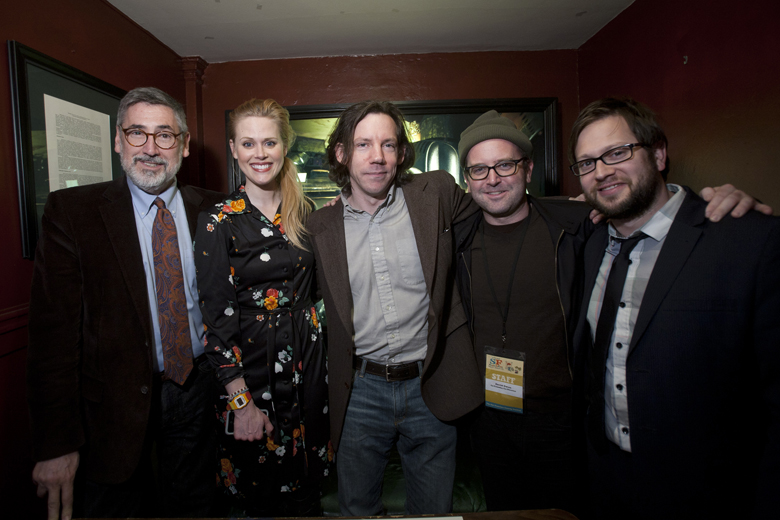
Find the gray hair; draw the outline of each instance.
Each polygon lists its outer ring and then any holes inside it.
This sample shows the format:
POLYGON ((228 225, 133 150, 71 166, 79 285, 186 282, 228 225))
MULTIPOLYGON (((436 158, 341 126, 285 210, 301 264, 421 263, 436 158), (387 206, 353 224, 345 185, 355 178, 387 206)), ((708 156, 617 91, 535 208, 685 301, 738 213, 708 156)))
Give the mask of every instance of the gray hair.
POLYGON ((128 109, 132 106, 138 103, 146 103, 152 105, 160 105, 168 107, 173 111, 179 131, 186 134, 188 130, 186 119, 186 114, 181 104, 168 94, 154 87, 140 87, 130 91, 121 99, 117 115, 117 125, 122 128, 128 109))

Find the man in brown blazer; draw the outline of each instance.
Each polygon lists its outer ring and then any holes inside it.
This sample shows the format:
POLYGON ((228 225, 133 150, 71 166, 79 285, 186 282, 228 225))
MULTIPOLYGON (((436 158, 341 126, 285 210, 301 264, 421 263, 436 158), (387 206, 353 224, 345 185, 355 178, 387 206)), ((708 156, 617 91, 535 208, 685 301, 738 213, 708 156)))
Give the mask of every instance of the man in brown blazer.
POLYGON ((313 214, 308 223, 317 262, 318 276, 328 318, 329 388, 332 440, 337 452, 340 512, 347 516, 377 515, 382 513, 381 490, 384 470, 392 444, 397 444, 407 483, 407 514, 446 513, 451 510, 456 432, 452 422, 481 404, 481 384, 452 270, 454 248, 451 230, 453 222, 474 213, 478 209, 445 171, 413 175, 406 172, 414 162, 414 149, 407 138, 402 115, 394 105, 384 102, 365 102, 349 107, 341 116, 327 146, 332 178, 343 190, 340 201, 313 214))
POLYGON ((198 213, 221 199, 220 194, 177 184, 176 176, 183 157, 188 155, 189 136, 183 107, 168 95, 151 87, 131 90, 120 103, 115 144, 126 175, 113 181, 57 191, 50 194, 43 216, 43 232, 37 247, 30 308, 27 380, 35 465, 33 476, 40 497, 48 495, 49 520, 70 518, 75 497, 77 516, 125 517, 152 514, 156 516, 208 516, 214 484, 214 457, 212 419, 213 376, 203 359, 202 323, 198 305, 191 241, 198 213), (175 225, 168 245, 178 241, 178 279, 183 281, 183 291, 170 300, 181 303, 179 329, 173 334, 161 334, 171 322, 157 301, 162 278, 151 240, 157 217, 164 219, 168 213, 175 225), (185 347, 180 378, 170 378, 170 357, 162 353, 164 341, 172 335, 185 347), (166 207, 158 209, 158 198, 166 207))

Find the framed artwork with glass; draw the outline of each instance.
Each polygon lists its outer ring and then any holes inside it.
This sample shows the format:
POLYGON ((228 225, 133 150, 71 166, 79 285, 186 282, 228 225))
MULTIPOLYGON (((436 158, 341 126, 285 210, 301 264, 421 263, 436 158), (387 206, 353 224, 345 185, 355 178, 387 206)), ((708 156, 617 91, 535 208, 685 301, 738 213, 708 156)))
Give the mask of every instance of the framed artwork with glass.
POLYGON ((107 181, 123 175, 118 155, 113 153, 117 109, 125 91, 18 42, 8 40, 7 46, 8 51, 16 166, 18 183, 23 257, 30 259, 34 257, 37 241, 42 229, 42 215, 49 194, 55 190, 107 181))
MULTIPOLYGON (((534 147, 533 157, 534 167, 533 178, 527 189, 534 196, 558 195, 560 190, 558 154, 557 98, 520 98, 516 99, 498 99, 395 102, 405 116, 408 134, 415 148, 416 159, 411 172, 416 173, 440 169, 448 171, 462 188, 466 188, 464 174, 458 159, 457 148, 461 133, 483 113, 493 109, 512 120, 530 139, 534 147)), ((329 167, 325 150, 328 138, 339 115, 349 104, 286 106, 290 113, 291 124, 298 137, 288 155, 296 165, 306 194, 320 207, 338 194, 340 189, 328 178, 329 167)), ((226 141, 228 162, 229 187, 231 191, 243 183, 242 175, 235 162, 226 141)))

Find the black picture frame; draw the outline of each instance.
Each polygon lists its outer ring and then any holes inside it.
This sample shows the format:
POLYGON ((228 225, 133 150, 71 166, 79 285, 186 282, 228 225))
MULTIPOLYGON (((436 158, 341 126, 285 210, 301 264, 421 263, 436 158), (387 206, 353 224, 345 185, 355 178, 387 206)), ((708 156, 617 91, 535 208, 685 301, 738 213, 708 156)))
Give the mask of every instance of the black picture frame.
MULTIPOLYGON (((111 144, 116 136, 116 116, 119 103, 126 91, 15 41, 9 40, 7 44, 8 50, 12 111, 19 198, 23 257, 32 259, 41 229, 41 219, 45 203, 49 193, 47 156, 48 150, 34 149, 33 132, 45 131, 44 93, 109 115, 111 125, 111 144)), ((112 154, 112 176, 116 178, 122 175, 121 165, 117 154, 112 154)))
MULTIPOLYGON (((394 102, 407 119, 423 115, 458 114, 471 114, 475 120, 481 113, 494 109, 501 113, 539 113, 542 126, 538 135, 534 140, 534 177, 529 187, 529 191, 538 196, 550 196, 559 195, 561 190, 560 168, 558 155, 560 139, 557 106, 558 100, 554 97, 542 98, 512 98, 406 101, 394 102)), ((320 105, 287 106, 291 120, 329 118, 337 118, 350 104, 328 104, 320 105)), ((240 186, 242 179, 241 173, 235 166, 228 143, 226 139, 228 182, 231 191, 240 186)), ((227 130, 229 127, 229 109, 225 113, 227 130)))

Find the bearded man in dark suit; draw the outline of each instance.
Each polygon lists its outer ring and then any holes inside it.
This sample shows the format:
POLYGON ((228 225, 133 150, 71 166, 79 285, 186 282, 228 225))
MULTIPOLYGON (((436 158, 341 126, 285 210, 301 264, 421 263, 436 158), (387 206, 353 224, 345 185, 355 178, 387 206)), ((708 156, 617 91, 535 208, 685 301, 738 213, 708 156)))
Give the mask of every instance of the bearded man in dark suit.
POLYGON ((610 219, 610 224, 597 229, 586 244, 584 297, 575 339, 577 387, 583 389, 591 497, 597 518, 637 518, 776 517, 780 504, 780 324, 780 219, 752 212, 737 220, 728 215, 716 225, 705 217, 705 203, 687 188, 665 182, 668 166, 666 137, 649 107, 630 99, 606 98, 586 107, 575 122, 570 140, 572 171, 579 176, 586 200, 610 219))
POLYGON ((175 180, 183 157, 187 157, 190 138, 182 105, 155 87, 130 90, 119 105, 115 147, 126 175, 113 181, 57 191, 50 194, 43 216, 43 232, 37 247, 30 308, 27 390, 31 419, 35 466, 33 476, 40 497, 48 495, 49 519, 70 519, 75 498, 77 515, 90 517, 173 516, 208 516, 214 487, 214 437, 211 422, 214 378, 203 358, 203 328, 199 308, 191 244, 198 213, 220 200, 221 194, 181 185, 175 180))

